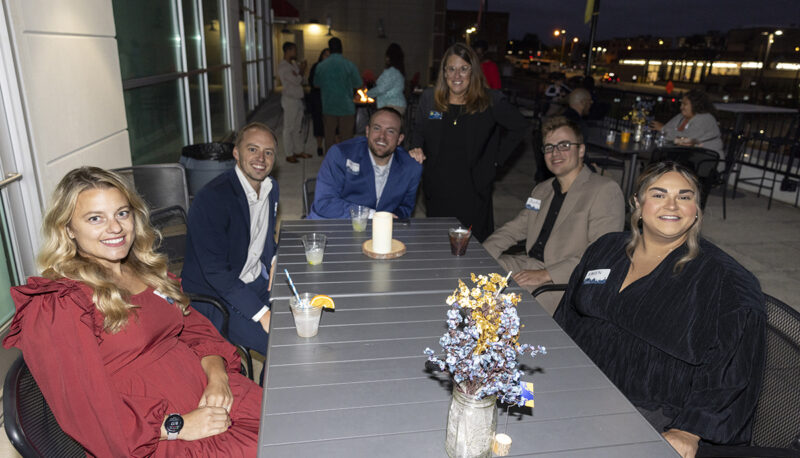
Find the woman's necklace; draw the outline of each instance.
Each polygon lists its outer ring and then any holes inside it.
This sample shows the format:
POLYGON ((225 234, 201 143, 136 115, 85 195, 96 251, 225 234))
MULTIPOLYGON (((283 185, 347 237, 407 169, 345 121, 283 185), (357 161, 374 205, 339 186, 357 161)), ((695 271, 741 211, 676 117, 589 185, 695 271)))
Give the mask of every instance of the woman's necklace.
POLYGON ((455 118, 453 122, 453 125, 456 126, 458 122, 458 119, 463 112, 463 105, 454 105, 454 107, 458 107, 458 111, 455 115, 455 118))

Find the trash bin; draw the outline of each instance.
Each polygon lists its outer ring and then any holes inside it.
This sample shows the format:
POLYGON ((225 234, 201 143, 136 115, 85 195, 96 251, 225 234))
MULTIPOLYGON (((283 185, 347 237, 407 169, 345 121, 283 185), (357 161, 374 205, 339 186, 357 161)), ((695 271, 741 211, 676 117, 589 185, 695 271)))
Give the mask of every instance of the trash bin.
POLYGON ((204 186, 214 178, 223 172, 231 168, 236 164, 232 154, 234 143, 222 143, 214 142, 189 145, 183 147, 181 155, 180 162, 186 169, 187 178, 190 195, 194 195, 204 186))

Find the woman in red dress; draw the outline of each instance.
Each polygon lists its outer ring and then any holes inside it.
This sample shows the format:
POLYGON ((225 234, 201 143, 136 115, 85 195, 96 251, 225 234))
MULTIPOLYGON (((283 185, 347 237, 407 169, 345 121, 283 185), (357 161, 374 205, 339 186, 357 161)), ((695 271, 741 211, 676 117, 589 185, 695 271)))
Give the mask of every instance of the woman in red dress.
POLYGON ((240 362, 235 348, 224 340, 209 321, 191 308, 176 278, 168 276, 166 258, 152 250, 158 234, 150 225, 147 206, 116 174, 92 167, 83 167, 69 172, 59 183, 44 221, 44 241, 38 258, 43 277, 31 277, 25 286, 11 288, 17 311, 3 346, 19 348, 62 429, 85 447, 87 455, 104 457, 141 456, 256 456, 262 388, 238 373, 240 362))

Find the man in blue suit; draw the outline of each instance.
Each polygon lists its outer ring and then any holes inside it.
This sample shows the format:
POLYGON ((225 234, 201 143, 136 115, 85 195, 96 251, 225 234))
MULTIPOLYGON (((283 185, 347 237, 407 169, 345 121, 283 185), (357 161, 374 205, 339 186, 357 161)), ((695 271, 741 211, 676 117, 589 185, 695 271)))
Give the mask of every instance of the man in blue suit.
MULTIPOLYGON (((237 166, 220 175, 203 187, 195 197, 189 212, 186 252, 182 274, 182 285, 185 291, 209 295, 221 299, 230 312, 229 335, 232 342, 266 355, 270 316, 269 305, 272 271, 276 254, 275 229, 279 193, 277 182, 269 176, 274 164, 277 140, 273 132, 263 123, 250 123, 239 131, 233 153, 237 166)), ((204 304, 197 304, 196 308, 219 327, 222 318, 216 310, 204 304)))
POLYGON ((384 107, 373 113, 366 129, 366 137, 357 137, 335 145, 329 149, 318 173, 315 191, 315 198, 309 214, 309 219, 350 218, 349 210, 361 204, 375 211, 387 211, 399 218, 409 218, 414 208, 422 167, 399 144, 403 139, 401 114, 392 108, 384 107))

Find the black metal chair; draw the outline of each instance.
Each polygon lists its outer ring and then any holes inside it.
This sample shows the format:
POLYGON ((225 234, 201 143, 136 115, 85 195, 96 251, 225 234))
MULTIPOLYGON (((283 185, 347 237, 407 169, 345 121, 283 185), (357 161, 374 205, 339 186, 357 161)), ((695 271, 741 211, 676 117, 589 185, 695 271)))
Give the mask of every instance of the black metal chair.
MULTIPOLYGON (((681 164, 694 171, 698 178, 701 186, 700 193, 700 202, 701 208, 704 208, 709 194, 712 188, 719 186, 725 186, 727 189, 727 171, 719 172, 718 167, 721 161, 718 152, 698 147, 663 147, 655 150, 652 155, 650 163, 654 163, 664 161, 672 161, 681 164)), ((723 218, 726 218, 726 193, 724 190, 723 195, 723 218)))
POLYGON ((316 178, 308 178, 302 183, 303 199, 303 213, 302 218, 306 218, 309 214, 311 205, 313 204, 315 192, 316 178))
POLYGON ((762 383, 753 423, 752 439, 749 446, 720 446, 700 447, 697 457, 800 457, 800 313, 776 298, 765 294, 765 306, 767 315, 766 362, 763 374, 762 383))
POLYGON ((532 295, 536 297, 542 293, 546 292, 559 291, 566 291, 568 284, 545 284, 533 290, 532 295))
MULTIPOLYGON (((169 261, 169 271, 179 277, 183 265, 186 242, 186 235, 188 230, 186 213, 181 206, 177 205, 152 211, 150 217, 150 223, 162 233, 162 243, 157 247, 157 251, 167 256, 169 261)), ((200 302, 211 305, 217 310, 222 322, 218 329, 223 337, 230 342, 228 330, 230 314, 226 307, 213 297, 196 294, 187 294, 193 303, 200 302)), ((252 357, 249 351, 244 347, 234 343, 242 358, 242 363, 248 377, 254 380, 252 357)))
POLYGON ((3 398, 4 426, 10 442, 23 457, 56 457, 60 458, 79 457, 83 458, 87 455, 81 445, 65 433, 58 424, 25 362, 23 356, 19 356, 12 365, 8 372, 4 383, 3 398))
POLYGON ((190 202, 189 199, 187 179, 184 167, 178 163, 167 163, 165 164, 151 164, 113 169, 113 171, 123 176, 148 204, 151 209, 158 209, 178 205, 188 212, 190 202))
MULTIPOLYGON (((200 302, 208 304, 212 306, 219 312, 222 317, 222 323, 220 327, 220 333, 224 338, 230 342, 229 336, 229 327, 230 313, 224 305, 220 303, 218 299, 210 296, 192 293, 186 293, 193 304, 200 302)), ((241 345, 237 344, 233 344, 242 357, 242 364, 247 376, 254 380, 253 366, 252 357, 249 351, 241 345)))
POLYGON ((179 205, 172 206, 152 211, 150 215, 150 219, 151 225, 159 230, 162 236, 161 244, 157 249, 157 251, 167 256, 169 261, 169 272, 179 277, 183 266, 187 231, 187 218, 185 210, 179 205))

